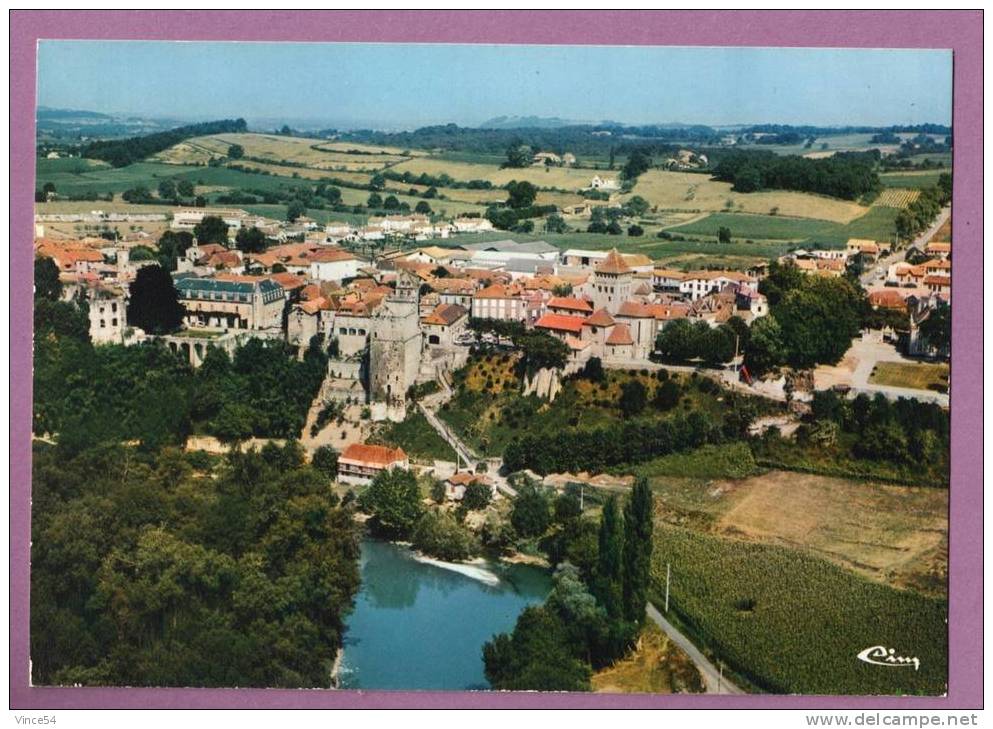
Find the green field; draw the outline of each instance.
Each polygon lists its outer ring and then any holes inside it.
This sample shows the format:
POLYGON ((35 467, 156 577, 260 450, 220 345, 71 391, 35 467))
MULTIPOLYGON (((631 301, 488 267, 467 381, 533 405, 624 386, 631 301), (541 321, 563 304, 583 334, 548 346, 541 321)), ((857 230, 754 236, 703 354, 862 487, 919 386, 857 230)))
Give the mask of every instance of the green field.
POLYGON ((143 185, 154 191, 161 179, 168 178, 179 179, 197 171, 206 171, 206 168, 188 167, 149 162, 142 162, 120 168, 105 166, 89 165, 82 167, 75 165, 46 165, 41 163, 57 162, 78 163, 82 160, 39 160, 36 184, 39 188, 49 182, 54 183, 57 192, 64 195, 119 193, 139 185, 143 185))
POLYGON ((666 564, 671 564, 670 609, 698 643, 762 690, 775 693, 901 695, 938 695, 947 689, 947 602, 873 583, 828 562, 792 549, 712 536, 657 522, 653 560, 652 602, 660 609, 664 603, 666 564), (920 669, 874 666, 856 659, 860 652, 877 644, 895 649, 900 656, 920 658, 920 669))
POLYGON ((780 240, 800 245, 810 245, 819 244, 826 247, 841 247, 850 238, 865 238, 875 240, 891 240, 895 232, 895 220, 899 210, 891 207, 873 206, 865 214, 849 223, 844 224, 821 220, 809 220, 776 216, 733 213, 717 213, 687 224, 667 228, 668 232, 679 235, 706 236, 716 238, 718 228, 724 226, 730 228, 733 239, 770 240, 780 240))
POLYGON ((911 172, 902 172, 884 173, 879 175, 880 180, 883 185, 887 187, 917 189, 921 189, 935 186, 942 171, 940 170, 927 170, 929 171, 911 172))

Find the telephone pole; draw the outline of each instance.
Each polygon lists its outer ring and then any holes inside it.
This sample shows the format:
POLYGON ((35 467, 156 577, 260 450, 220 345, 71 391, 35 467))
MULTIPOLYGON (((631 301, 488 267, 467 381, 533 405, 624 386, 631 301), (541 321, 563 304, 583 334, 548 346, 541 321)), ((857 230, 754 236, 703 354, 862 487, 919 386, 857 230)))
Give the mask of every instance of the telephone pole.
POLYGON ((670 577, 671 573, 670 569, 671 565, 668 561, 667 564, 666 578, 665 599, 665 612, 668 613, 669 605, 669 599, 670 577))

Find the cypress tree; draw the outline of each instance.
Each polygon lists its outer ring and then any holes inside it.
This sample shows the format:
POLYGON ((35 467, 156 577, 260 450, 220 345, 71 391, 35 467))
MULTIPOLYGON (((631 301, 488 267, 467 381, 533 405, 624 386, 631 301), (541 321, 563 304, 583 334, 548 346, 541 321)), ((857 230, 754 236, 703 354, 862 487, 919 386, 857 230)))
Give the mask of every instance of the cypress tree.
POLYGON ((623 612, 625 619, 639 624, 644 621, 652 551, 653 513, 653 498, 646 478, 642 477, 637 480, 624 511, 624 536, 622 582, 623 594, 623 612))
POLYGON ((611 618, 620 617, 622 610, 622 584, 624 528, 615 496, 611 496, 606 502, 602 511, 599 535, 599 545, 598 560, 596 569, 595 594, 598 600, 611 618))

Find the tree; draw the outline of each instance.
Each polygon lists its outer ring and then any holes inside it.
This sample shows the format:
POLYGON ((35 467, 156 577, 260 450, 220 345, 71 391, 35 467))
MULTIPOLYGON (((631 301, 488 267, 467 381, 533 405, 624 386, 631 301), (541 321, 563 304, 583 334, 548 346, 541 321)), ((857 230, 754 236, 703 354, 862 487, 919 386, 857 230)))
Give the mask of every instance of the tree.
POLYGON ((34 261, 34 300, 43 299, 51 301, 59 301, 62 291, 62 285, 59 279, 59 270, 57 264, 49 257, 36 257, 34 261))
POLYGON ((253 225, 250 229, 243 227, 238 230, 235 240, 237 249, 245 253, 261 253, 265 251, 267 247, 267 239, 264 233, 253 225))
POLYGON ((338 187, 332 186, 327 186, 322 191, 322 195, 330 204, 335 205, 339 204, 341 201, 341 191, 338 187))
POLYGON ((167 230, 161 236, 157 245, 159 262, 162 267, 169 271, 176 271, 178 259, 184 256, 191 245, 193 240, 193 235, 187 231, 175 231, 167 230))
POLYGON ((430 215, 432 211, 430 204, 423 200, 421 200, 415 205, 414 211, 419 214, 426 215, 430 215))
POLYGON ((639 217, 645 215, 649 209, 650 206, 647 200, 638 195, 633 195, 624 205, 624 210, 626 215, 633 217, 639 217))
POLYGON ((437 511, 427 511, 419 518, 412 532, 411 539, 415 549, 434 557, 448 561, 463 561, 471 558, 479 553, 479 544, 473 535, 449 514, 437 511))
POLYGON ((626 620, 636 623, 644 622, 651 565, 653 524, 653 498, 646 477, 640 477, 635 483, 624 511, 623 580, 623 613, 626 620))
POLYGON ((531 165, 534 155, 532 148, 524 144, 520 140, 516 140, 507 148, 505 167, 516 168, 523 168, 531 165))
POLYGON ((580 499, 574 492, 568 490, 558 496, 554 502, 554 509, 555 521, 561 524, 565 524, 571 520, 580 517, 582 514, 580 499))
POLYGON ((385 176, 381 173, 375 173, 371 178, 369 184, 370 189, 377 191, 381 191, 385 189, 386 183, 385 176))
POLYGON ((313 467, 328 478, 332 480, 337 478, 338 470, 338 454, 336 450, 330 446, 325 445, 317 448, 314 452, 311 463, 313 467))
POLYGON ((383 199, 378 193, 374 192, 369 195, 367 199, 366 206, 371 209, 375 209, 383 207, 383 199))
POLYGON ((444 482, 436 479, 431 483, 430 494, 432 500, 439 504, 444 503, 446 499, 446 488, 444 482))
POLYGON ((400 207, 400 203, 397 197, 393 195, 388 195, 383 201, 382 205, 384 209, 389 210, 395 210, 400 207))
POLYGON ((574 655, 565 623, 556 612, 543 606, 529 606, 519 615, 512 635, 500 634, 483 646, 484 673, 494 690, 580 691, 589 690, 591 672, 590 667, 574 655))
POLYGON ((557 214, 551 214, 545 218, 544 227, 544 232, 559 234, 568 232, 569 228, 562 216, 557 214))
POLYGON ((141 267, 130 287, 130 301, 127 312, 128 321, 130 325, 139 327, 151 334, 165 334, 176 330, 181 326, 185 310, 178 300, 178 294, 170 274, 159 265, 141 267))
POLYGON ((176 198, 177 192, 177 188, 175 182, 171 179, 167 178, 160 181, 158 185, 158 193, 160 198, 166 200, 171 200, 176 198))
POLYGON ((465 490, 462 501, 462 505, 469 511, 476 511, 484 509, 489 506, 492 496, 492 491, 490 486, 478 480, 470 483, 465 490))
POLYGON ((619 618, 623 612, 623 587, 622 582, 624 535, 624 528, 618 508, 617 497, 611 494, 604 505, 601 518, 598 542, 599 547, 593 589, 598 601, 604 608, 611 618, 619 618))
POLYGON ((919 324, 919 335, 930 348, 940 353, 950 352, 951 338, 951 308, 947 305, 941 305, 930 311, 926 318, 919 324))
POLYGON ((621 176, 626 180, 631 181, 635 180, 651 167, 651 158, 642 150, 636 148, 629 156, 624 166, 621 171, 621 176))
POLYGON ((181 179, 176 182, 176 189, 178 194, 183 197, 192 197, 195 193, 195 189, 194 184, 189 180, 181 179))
POLYGON ((656 387, 653 399, 653 405, 658 409, 663 411, 671 409, 677 405, 681 396, 681 391, 679 386, 674 379, 668 379, 656 387))
POLYGON ((730 228, 721 225, 718 229, 718 241, 723 244, 730 244, 732 240, 732 236, 730 228))
POLYGON ((599 383, 605 381, 605 372, 602 364, 602 360, 598 357, 590 357, 587 361, 582 371, 582 377, 590 381, 599 383))
POLYGON ((511 517, 511 522, 518 534, 524 537, 533 537, 542 535, 548 528, 551 522, 550 507, 546 496, 543 491, 532 484, 527 484, 518 490, 518 496, 514 499, 511 517))
POLYGON ((379 473, 373 480, 368 489, 359 496, 359 504, 363 511, 371 515, 373 525, 384 534, 395 537, 405 537, 409 535, 422 512, 421 498, 416 478, 412 472, 401 469, 392 469, 379 473))
POLYGON ((527 208, 533 205, 537 195, 537 188, 529 182, 525 181, 511 181, 506 187, 508 194, 508 204, 511 208, 518 209, 527 208))
POLYGON ((632 224, 627 231, 628 236, 634 237, 638 237, 644 235, 644 231, 642 227, 636 224, 632 224))
POLYGON ((783 342, 781 329, 776 317, 770 314, 755 321, 752 326, 750 341, 745 353, 744 364, 753 375, 760 375, 785 362, 786 357, 785 346, 783 342))
POLYGON ((227 156, 231 159, 241 159, 244 155, 244 149, 241 145, 233 144, 229 146, 227 152, 227 156))
POLYGON ((305 203, 295 198, 288 203, 287 208, 286 218, 288 222, 293 222, 307 213, 305 203))
POLYGON ((620 407, 625 418, 630 418, 642 412, 647 402, 647 395, 645 386, 637 379, 633 379, 623 383, 621 388, 620 407))
POLYGON ((193 234, 200 245, 213 244, 228 245, 228 226, 221 217, 208 215, 203 217, 199 223, 198 222, 194 228, 193 234))

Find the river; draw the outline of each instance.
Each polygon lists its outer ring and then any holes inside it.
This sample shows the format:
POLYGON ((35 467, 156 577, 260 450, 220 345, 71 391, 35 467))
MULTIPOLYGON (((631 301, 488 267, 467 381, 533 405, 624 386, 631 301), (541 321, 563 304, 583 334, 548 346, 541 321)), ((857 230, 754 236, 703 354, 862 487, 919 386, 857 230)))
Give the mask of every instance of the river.
POLYGON ((420 562, 408 548, 367 538, 362 544, 360 565, 362 585, 344 637, 344 652, 339 675, 340 687, 349 689, 438 690, 489 689, 483 670, 482 647, 494 634, 511 630, 524 607, 542 602, 552 587, 549 571, 530 566, 490 563, 468 566, 420 562))

